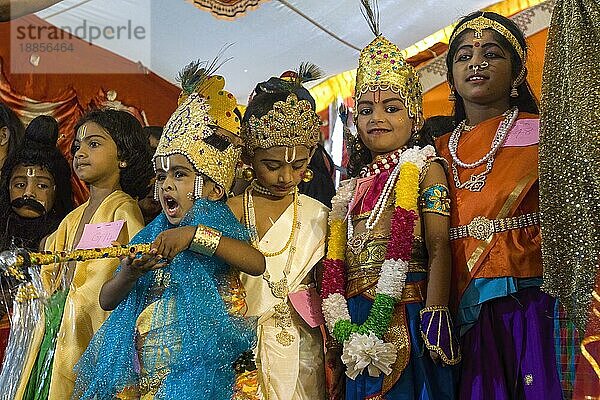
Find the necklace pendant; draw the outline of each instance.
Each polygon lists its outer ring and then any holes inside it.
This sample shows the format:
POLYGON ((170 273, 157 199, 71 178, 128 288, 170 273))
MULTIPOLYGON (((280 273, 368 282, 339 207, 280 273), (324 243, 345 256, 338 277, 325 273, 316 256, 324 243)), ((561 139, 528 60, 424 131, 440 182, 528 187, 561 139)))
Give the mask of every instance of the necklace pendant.
POLYGON ((287 297, 288 293, 288 283, 286 278, 285 277, 279 281, 275 282, 269 282, 269 285, 274 296, 280 299, 284 299, 287 297))
POLYGON ((487 175, 481 174, 477 174, 479 175, 471 175, 471 176, 468 181, 464 183, 464 189, 466 189, 472 192, 480 192, 483 188, 485 186, 486 180, 487 175))
POLYGON ((292 344, 295 339, 293 335, 288 332, 286 328, 293 327, 291 312, 286 300, 274 306, 274 312, 273 317, 275 320, 275 325, 282 329, 276 336, 277 341, 284 346, 288 346, 292 344))

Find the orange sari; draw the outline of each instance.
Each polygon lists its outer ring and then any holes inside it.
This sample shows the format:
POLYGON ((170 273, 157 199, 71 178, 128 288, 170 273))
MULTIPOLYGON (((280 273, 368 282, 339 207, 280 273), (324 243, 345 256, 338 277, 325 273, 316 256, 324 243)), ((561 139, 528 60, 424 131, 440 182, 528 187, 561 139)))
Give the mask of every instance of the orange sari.
MULTIPOLYGON (((506 218, 539 211, 538 188, 538 145, 536 144, 504 146, 497 151, 492 170, 487 176, 486 184, 479 193, 457 188, 451 171, 449 175, 450 195, 452 202, 451 226, 468 225, 477 215, 492 219, 506 218)), ((541 251, 541 238, 539 225, 494 234, 487 240, 482 241, 471 237, 451 241, 453 262, 453 304, 456 308, 463 293, 473 279, 504 277, 526 278, 542 276, 541 251)), ((504 117, 499 116, 480 123, 472 130, 462 134, 457 152, 458 157, 465 162, 472 162, 481 157, 488 151, 498 128, 504 117)), ((452 160, 448 147, 450 133, 437 139, 436 144, 439 156, 445 158, 451 166, 452 160)), ((471 175, 484 172, 485 164, 473 169, 458 168, 459 177, 461 182, 467 181, 471 175)), ((518 119, 537 119, 536 115, 519 112, 518 119)))

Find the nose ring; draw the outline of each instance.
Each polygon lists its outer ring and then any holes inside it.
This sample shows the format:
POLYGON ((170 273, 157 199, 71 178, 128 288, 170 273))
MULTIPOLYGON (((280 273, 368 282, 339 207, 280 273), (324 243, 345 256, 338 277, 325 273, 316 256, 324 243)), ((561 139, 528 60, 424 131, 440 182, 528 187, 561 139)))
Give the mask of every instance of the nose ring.
POLYGON ((477 64, 470 64, 468 65, 468 69, 473 70, 475 74, 479 71, 477 70, 482 70, 486 69, 489 65, 490 64, 486 61, 481 62, 483 63, 477 64))

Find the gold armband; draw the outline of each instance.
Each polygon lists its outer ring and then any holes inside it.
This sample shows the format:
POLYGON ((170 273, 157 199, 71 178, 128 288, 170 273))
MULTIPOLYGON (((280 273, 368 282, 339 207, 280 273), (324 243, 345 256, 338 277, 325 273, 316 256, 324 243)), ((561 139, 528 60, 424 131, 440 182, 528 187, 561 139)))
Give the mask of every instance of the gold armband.
POLYGON ((212 256, 215 252, 217 248, 221 238, 222 234, 221 232, 212 228, 202 225, 198 225, 196 229, 194 237, 188 249, 196 253, 208 256, 212 256))
POLYGON ((428 187, 423 190, 420 196, 420 201, 421 211, 425 213, 435 213, 444 216, 450 216, 450 201, 448 189, 445 185, 440 184, 436 184, 428 187))

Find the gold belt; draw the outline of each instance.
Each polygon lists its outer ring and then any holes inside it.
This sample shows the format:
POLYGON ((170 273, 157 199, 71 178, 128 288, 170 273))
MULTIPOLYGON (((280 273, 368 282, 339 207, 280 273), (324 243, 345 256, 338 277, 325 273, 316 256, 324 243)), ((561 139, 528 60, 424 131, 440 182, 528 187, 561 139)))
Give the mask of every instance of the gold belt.
POLYGON ((541 224, 538 211, 513 217, 491 220, 487 218, 480 216, 475 217, 469 224, 450 228, 449 236, 450 240, 455 240, 470 237, 484 241, 494 234, 510 230, 518 229, 541 224))

